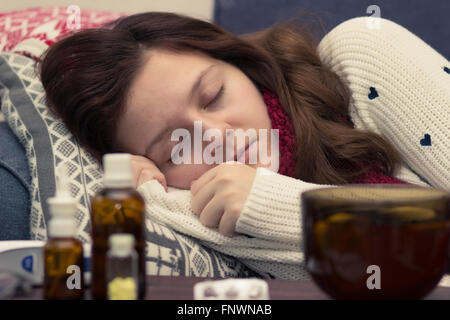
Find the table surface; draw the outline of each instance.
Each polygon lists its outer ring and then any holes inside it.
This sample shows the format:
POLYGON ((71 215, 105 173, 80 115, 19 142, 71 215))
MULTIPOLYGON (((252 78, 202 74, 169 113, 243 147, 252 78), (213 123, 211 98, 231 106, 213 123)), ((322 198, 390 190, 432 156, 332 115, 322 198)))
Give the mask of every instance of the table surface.
MULTIPOLYGON (((219 280, 219 279, 188 277, 179 276, 175 277, 169 276, 148 276, 147 281, 146 300, 193 300, 193 287, 195 283, 207 280, 219 280)), ((318 300, 329 299, 329 297, 318 288, 313 281, 275 280, 266 280, 269 286, 269 294, 271 300, 318 300)), ((439 300, 450 300, 450 287, 437 287, 424 299, 439 300)), ((19 299, 26 299, 37 300, 42 299, 42 288, 36 286, 28 297, 19 299)), ((89 288, 85 296, 87 300, 91 298, 89 288)))

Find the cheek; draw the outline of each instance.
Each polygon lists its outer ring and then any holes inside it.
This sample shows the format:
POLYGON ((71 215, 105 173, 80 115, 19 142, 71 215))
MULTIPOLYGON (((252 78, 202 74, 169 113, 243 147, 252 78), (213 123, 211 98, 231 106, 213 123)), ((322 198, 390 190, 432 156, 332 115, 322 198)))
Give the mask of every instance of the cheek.
POLYGON ((259 99, 256 110, 254 111, 259 115, 258 117, 258 121, 260 122, 259 126, 260 128, 264 128, 271 129, 272 127, 271 120, 268 112, 267 105, 266 105, 262 96, 260 96, 259 99))
POLYGON ((248 114, 255 128, 271 128, 271 122, 263 96, 254 84, 249 80, 241 87, 246 91, 239 94, 242 104, 249 106, 248 110, 248 114))
POLYGON ((259 118, 261 122, 261 127, 268 128, 272 128, 271 120, 268 111, 267 106, 262 98, 259 111, 260 116, 259 118))

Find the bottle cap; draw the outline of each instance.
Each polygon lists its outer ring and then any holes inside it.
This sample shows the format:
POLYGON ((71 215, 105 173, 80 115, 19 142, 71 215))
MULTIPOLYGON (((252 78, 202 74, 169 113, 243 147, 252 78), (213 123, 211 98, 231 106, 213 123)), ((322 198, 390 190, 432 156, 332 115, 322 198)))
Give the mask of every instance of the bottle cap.
POLYGON ((49 235, 52 237, 72 237, 75 235, 76 231, 76 224, 74 220, 73 219, 61 218, 63 219, 52 218, 49 222, 49 235))
POLYGON ((104 186, 114 188, 122 188, 133 187, 133 175, 131 165, 131 155, 127 153, 111 153, 103 155, 104 179, 103 177, 104 186))
POLYGON ((56 193, 54 197, 47 199, 51 215, 51 219, 49 223, 49 235, 52 237, 71 237, 75 235, 76 231, 76 224, 74 220, 74 215, 77 205, 76 199, 72 198, 70 192, 68 177, 67 165, 63 163, 56 168, 56 193))
POLYGON ((131 253, 134 248, 135 240, 133 235, 132 234, 120 233, 115 233, 117 234, 112 234, 109 238, 109 243, 110 249, 112 254, 119 255, 127 255, 131 253))

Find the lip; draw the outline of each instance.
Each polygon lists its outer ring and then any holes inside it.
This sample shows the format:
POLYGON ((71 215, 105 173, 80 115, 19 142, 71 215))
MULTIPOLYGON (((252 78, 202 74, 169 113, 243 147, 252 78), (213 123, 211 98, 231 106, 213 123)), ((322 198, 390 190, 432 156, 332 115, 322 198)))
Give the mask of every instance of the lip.
POLYGON ((234 161, 237 161, 241 156, 241 155, 245 153, 249 148, 257 139, 255 139, 253 140, 244 147, 240 149, 237 153, 234 158, 234 161))

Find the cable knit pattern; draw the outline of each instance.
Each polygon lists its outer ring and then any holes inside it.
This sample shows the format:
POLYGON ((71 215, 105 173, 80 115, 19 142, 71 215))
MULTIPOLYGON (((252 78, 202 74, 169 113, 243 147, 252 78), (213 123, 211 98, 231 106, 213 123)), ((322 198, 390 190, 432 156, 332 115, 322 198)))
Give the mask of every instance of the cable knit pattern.
POLYGON ((405 158, 407 167, 434 187, 450 190, 450 74, 446 71, 450 66, 449 61, 442 56, 422 40, 403 27, 389 20, 381 19, 380 29, 369 29, 367 17, 348 20, 328 33, 320 43, 318 51, 322 61, 330 66, 341 78, 346 79, 352 93, 353 102, 350 107, 351 118, 357 127, 370 130, 382 135, 392 142, 405 158))
MULTIPOLYGON (((165 224, 173 229, 199 239, 201 243, 216 250, 238 258, 245 264, 267 278, 288 278, 295 279, 308 277, 306 271, 298 267, 298 262, 303 260, 303 254, 299 242, 281 241, 276 240, 250 237, 245 235, 233 237, 222 236, 216 229, 206 227, 201 224, 197 214, 192 211, 190 206, 191 194, 189 190, 184 190, 168 187, 168 193, 166 193, 163 186, 157 180, 151 180, 139 186, 138 190, 144 198, 146 203, 146 214, 152 220, 165 224)), ((245 165, 239 163, 235 165, 245 165)))
MULTIPOLYGON (((450 68, 450 63, 416 36, 396 23, 381 18, 381 29, 368 29, 366 16, 346 21, 329 32, 319 44, 318 51, 322 61, 327 64, 348 83, 352 93, 351 118, 357 128, 371 130, 384 136, 396 146, 406 161, 394 177, 409 183, 450 190, 450 75, 445 68, 450 68)), ((232 238, 223 237, 214 229, 207 228, 201 225, 198 218, 190 209, 190 191, 170 188, 167 194, 159 183, 153 180, 141 185, 138 190, 143 194, 147 204, 147 214, 180 232, 199 238, 203 244, 238 258, 250 267, 266 276, 284 279, 309 279, 303 263, 301 212, 300 194, 308 190, 331 186, 308 183, 258 167, 251 190, 237 223, 236 231, 244 235, 232 238)))
MULTIPOLYGON (((365 17, 348 20, 334 29, 323 38, 317 50, 322 60, 330 65, 335 72, 348 81, 352 94, 351 116, 357 128, 372 130, 389 138, 400 151, 406 162, 397 173, 396 178, 416 185, 429 186, 423 177, 432 181, 432 186, 441 189, 450 190, 450 171, 449 167, 450 151, 450 78, 442 68, 450 63, 409 31, 389 20, 383 19, 381 29, 368 29, 365 17), (419 69, 424 78, 416 78, 415 83, 402 83, 399 78, 408 77, 409 64, 415 60, 419 61, 412 69, 419 69), (433 138, 433 146, 422 146, 423 132, 428 132, 433 138), (422 91, 422 95, 417 104, 411 95, 405 98, 409 93, 422 91), (433 71, 423 68, 427 61, 433 61, 433 71), (436 169, 442 173, 438 180, 433 173, 436 169), (408 100, 401 105, 397 96, 408 100), (377 89, 377 97, 371 92, 370 87, 377 89), (417 162, 416 157, 420 157, 423 162, 417 162), (423 100, 428 101, 429 105, 424 104, 423 100), (424 177, 419 176, 416 172, 420 172, 424 177), (437 157, 433 159, 435 152, 437 157)), ((296 243, 302 243, 301 230, 301 193, 314 188, 325 188, 330 186, 310 184, 274 173, 264 168, 258 168, 251 191, 236 226, 236 231, 259 238, 296 243)), ((378 174, 375 170, 368 175, 378 174)))

